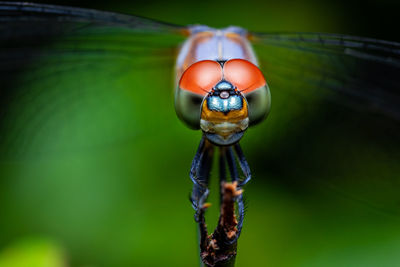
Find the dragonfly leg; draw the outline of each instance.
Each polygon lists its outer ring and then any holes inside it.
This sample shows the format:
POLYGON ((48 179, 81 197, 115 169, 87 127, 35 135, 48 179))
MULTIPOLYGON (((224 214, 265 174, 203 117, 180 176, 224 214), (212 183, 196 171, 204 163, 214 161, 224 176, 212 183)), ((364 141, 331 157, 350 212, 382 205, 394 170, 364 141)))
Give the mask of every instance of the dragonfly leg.
POLYGON ((199 219, 199 213, 207 198, 208 194, 208 183, 211 170, 214 150, 213 146, 207 141, 203 138, 200 143, 199 148, 193 160, 191 169, 190 173, 190 177, 194 184, 193 187, 191 198, 192 205, 196 212, 195 215, 195 219, 198 223, 199 219))
POLYGON ((238 143, 234 145, 235 151, 238 157, 240 167, 245 177, 242 181, 239 182, 239 187, 241 187, 248 183, 251 179, 251 173, 249 165, 239 144, 238 143))
MULTIPOLYGON (((227 148, 225 147, 220 147, 219 152, 219 177, 221 185, 224 181, 225 183, 227 174, 226 173, 226 158, 227 148)), ((220 198, 220 205, 222 202, 223 197, 221 193, 220 198)))
POLYGON ((204 155, 205 141, 204 135, 201 140, 198 148, 192 162, 190 172, 190 177, 193 183, 200 186, 205 187, 201 181, 199 181, 198 176, 199 167, 204 155))
POLYGON ((226 168, 225 164, 226 158, 226 152, 227 148, 225 147, 220 147, 219 162, 219 173, 220 181, 222 182, 226 181, 226 168))
POLYGON ((232 147, 228 147, 230 148, 227 148, 227 160, 228 166, 231 176, 232 182, 237 181, 239 181, 239 176, 238 171, 236 165, 235 156, 232 147))
MULTIPOLYGON (((236 241, 239 237, 242 229, 244 217, 245 210, 245 206, 243 196, 241 193, 236 199, 238 210, 238 217, 237 232, 236 236, 234 240, 230 241, 230 243, 236 242, 236 241)), ((238 171, 236 165, 234 154, 232 147, 227 148, 227 158, 226 156, 228 166, 231 176, 232 181, 235 182, 239 181, 239 176, 238 171)), ((241 183, 237 186, 239 190, 242 187, 241 183)))

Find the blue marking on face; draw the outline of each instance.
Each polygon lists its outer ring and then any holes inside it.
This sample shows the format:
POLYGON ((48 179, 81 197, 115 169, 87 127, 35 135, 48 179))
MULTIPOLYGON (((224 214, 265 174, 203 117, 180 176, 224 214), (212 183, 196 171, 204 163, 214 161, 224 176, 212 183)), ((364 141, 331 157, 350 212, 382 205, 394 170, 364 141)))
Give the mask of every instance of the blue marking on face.
POLYGON ((218 96, 209 96, 207 99, 207 106, 209 110, 222 112, 226 113, 232 110, 239 110, 243 108, 243 101, 241 97, 237 95, 232 95, 225 99, 223 99, 218 96))
POLYGON ((222 81, 220 81, 215 87, 215 89, 220 90, 233 90, 234 88, 234 86, 230 83, 224 80, 222 81))

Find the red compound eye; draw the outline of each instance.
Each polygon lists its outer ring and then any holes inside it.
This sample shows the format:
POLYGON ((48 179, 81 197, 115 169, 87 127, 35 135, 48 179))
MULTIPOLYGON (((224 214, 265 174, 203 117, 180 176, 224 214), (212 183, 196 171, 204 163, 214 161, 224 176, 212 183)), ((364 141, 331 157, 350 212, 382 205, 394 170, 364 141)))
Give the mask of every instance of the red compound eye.
POLYGON ((188 68, 183 74, 179 82, 179 87, 182 89, 187 90, 193 93, 203 95, 207 94, 222 78, 222 69, 219 63, 215 61, 208 60, 204 60, 195 63, 188 68))
POLYGON ((236 86, 238 90, 248 93, 261 87, 265 85, 266 83, 265 79, 262 73, 259 68, 250 62, 242 59, 234 59, 226 62, 223 69, 224 75, 224 79, 230 82, 235 86, 236 86))

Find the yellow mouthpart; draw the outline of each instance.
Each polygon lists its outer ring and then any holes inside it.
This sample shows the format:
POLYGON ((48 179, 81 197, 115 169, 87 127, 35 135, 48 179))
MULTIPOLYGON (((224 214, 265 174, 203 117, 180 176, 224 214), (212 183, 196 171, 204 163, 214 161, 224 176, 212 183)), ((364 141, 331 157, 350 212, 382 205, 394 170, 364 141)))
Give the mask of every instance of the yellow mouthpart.
POLYGON ((203 101, 201 116, 200 126, 203 131, 207 133, 214 133, 226 138, 237 132, 241 132, 247 129, 249 124, 248 111, 248 107, 246 101, 243 102, 243 108, 239 110, 233 110, 226 113, 218 111, 213 110, 209 110, 207 104, 207 99, 203 101))
POLYGON ((232 123, 237 123, 247 118, 248 118, 248 109, 247 102, 243 100, 243 108, 239 110, 232 110, 225 114, 224 112, 217 111, 208 109, 207 100, 206 98, 202 103, 201 119, 215 124, 227 122, 232 123))

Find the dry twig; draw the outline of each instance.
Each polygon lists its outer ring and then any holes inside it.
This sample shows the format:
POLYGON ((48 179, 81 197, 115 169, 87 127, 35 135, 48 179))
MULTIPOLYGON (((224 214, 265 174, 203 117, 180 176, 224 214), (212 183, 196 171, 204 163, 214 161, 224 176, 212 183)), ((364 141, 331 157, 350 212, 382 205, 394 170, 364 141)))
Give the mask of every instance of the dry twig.
POLYGON ((237 226, 238 222, 235 213, 235 202, 238 197, 241 196, 243 190, 237 188, 237 183, 236 181, 232 183, 223 182, 221 186, 222 194, 222 201, 220 209, 220 215, 218 225, 212 234, 208 234, 204 213, 210 204, 206 203, 201 207, 199 215, 200 239, 201 258, 206 267, 230 267, 234 266, 236 255, 238 229, 237 226))

